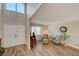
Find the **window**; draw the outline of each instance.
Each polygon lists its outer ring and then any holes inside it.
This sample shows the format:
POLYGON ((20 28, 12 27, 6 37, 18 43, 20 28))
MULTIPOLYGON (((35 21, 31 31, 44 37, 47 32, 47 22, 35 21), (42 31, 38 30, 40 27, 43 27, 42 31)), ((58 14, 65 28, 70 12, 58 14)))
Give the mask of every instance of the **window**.
POLYGON ((35 35, 40 35, 41 33, 41 27, 32 27, 31 32, 33 33, 34 31, 35 35))
POLYGON ((16 4, 14 3, 9 3, 7 4, 6 5, 6 9, 12 11, 16 11, 16 4))
POLYGON ((17 6, 17 12, 24 13, 24 4, 22 4, 18 3, 17 6))
POLYGON ((15 4, 17 3, 7 3, 6 5, 6 9, 12 11, 19 12, 20 13, 24 13, 24 4, 20 3, 15 4))

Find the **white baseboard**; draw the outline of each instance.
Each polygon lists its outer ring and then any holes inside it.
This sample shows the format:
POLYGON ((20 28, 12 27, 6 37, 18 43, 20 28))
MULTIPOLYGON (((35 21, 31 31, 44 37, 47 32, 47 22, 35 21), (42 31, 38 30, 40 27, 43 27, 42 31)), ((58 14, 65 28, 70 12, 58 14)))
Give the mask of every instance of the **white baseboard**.
POLYGON ((9 46, 2 46, 5 48, 15 47, 14 46, 25 44, 23 43, 19 44, 17 44, 9 46))
POLYGON ((78 47, 74 45, 68 44, 68 46, 78 49, 79 49, 79 47, 78 47))

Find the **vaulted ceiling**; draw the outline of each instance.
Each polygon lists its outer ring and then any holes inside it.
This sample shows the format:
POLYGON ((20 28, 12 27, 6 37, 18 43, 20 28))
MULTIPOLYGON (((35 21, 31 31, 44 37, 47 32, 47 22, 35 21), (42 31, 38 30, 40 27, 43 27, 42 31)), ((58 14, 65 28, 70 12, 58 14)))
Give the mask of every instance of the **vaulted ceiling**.
POLYGON ((79 20, 79 4, 77 3, 68 3, 70 4, 66 3, 62 3, 64 4, 58 3, 44 3, 46 4, 42 4, 41 7, 38 6, 40 4, 36 4, 32 5, 31 3, 31 8, 28 9, 30 13, 28 14, 31 15, 32 13, 31 22, 34 23, 45 24, 49 24, 62 21, 76 20, 79 20), (33 13, 33 11, 35 8, 35 6, 37 10, 38 9, 37 11, 33 13), (36 7, 40 7, 38 8, 36 7))
POLYGON ((32 14, 33 16, 35 12, 39 9, 42 4, 40 3, 27 3, 27 15, 30 19, 32 16, 32 14))

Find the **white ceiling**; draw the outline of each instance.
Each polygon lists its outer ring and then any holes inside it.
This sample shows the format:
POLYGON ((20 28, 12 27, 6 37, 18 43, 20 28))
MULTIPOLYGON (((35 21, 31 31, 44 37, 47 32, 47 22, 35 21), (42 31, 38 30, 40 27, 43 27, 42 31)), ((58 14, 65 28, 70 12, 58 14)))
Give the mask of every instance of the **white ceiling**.
POLYGON ((32 17, 33 14, 38 10, 41 5, 41 3, 27 3, 27 15, 29 18, 32 17))
MULTIPOLYGON (((39 10, 36 11, 38 12, 34 12, 36 13, 32 16, 31 21, 33 23, 45 24, 49 24, 62 21, 76 20, 79 20, 79 4, 75 3, 77 4, 74 3, 74 4, 69 3, 71 4, 65 3, 62 4, 58 3, 59 4, 55 3, 45 3, 47 4, 43 4, 39 9, 39 10)), ((34 6, 33 4, 33 9, 35 5, 36 7, 36 3, 34 6)), ((31 10, 30 13, 32 12, 31 10)), ((30 9, 30 8, 29 7, 29 9, 30 9)))

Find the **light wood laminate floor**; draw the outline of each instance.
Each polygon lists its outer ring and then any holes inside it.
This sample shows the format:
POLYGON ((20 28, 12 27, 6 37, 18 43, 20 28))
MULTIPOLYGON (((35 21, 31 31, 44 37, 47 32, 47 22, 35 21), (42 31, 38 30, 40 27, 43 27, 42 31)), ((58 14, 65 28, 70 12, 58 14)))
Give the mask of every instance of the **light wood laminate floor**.
POLYGON ((55 45, 54 43, 50 42, 47 44, 42 44, 42 42, 38 42, 36 46, 31 50, 28 50, 26 45, 18 45, 13 47, 7 48, 5 50, 4 56, 79 56, 79 49, 77 49, 70 47, 65 47, 61 45, 55 45))

